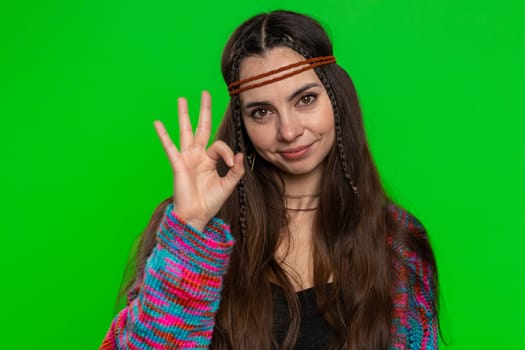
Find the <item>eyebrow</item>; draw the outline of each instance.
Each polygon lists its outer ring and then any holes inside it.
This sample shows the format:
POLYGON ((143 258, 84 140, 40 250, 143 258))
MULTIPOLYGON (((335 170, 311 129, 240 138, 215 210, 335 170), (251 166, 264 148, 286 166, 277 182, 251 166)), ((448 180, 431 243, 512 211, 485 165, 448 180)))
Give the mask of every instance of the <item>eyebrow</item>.
MULTIPOLYGON (((313 87, 321 87, 321 84, 316 82, 312 82, 305 85, 295 91, 289 96, 287 97, 287 101, 291 101, 292 100, 296 97, 309 89, 313 87)), ((264 105, 271 105, 271 103, 267 101, 254 101, 244 105, 244 109, 264 105)))

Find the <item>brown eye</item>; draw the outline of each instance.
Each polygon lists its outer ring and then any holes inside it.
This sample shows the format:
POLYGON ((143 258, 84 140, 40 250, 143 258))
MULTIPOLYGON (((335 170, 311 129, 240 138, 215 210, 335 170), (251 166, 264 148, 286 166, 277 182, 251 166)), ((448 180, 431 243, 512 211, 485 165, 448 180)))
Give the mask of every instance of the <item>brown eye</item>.
POLYGON ((306 95, 305 95, 300 98, 298 104, 303 106, 312 104, 315 100, 317 96, 316 94, 311 93, 306 95))
POLYGON ((261 108, 253 110, 250 114, 250 116, 255 119, 260 119, 264 118, 270 114, 271 113, 268 109, 262 108, 261 108))

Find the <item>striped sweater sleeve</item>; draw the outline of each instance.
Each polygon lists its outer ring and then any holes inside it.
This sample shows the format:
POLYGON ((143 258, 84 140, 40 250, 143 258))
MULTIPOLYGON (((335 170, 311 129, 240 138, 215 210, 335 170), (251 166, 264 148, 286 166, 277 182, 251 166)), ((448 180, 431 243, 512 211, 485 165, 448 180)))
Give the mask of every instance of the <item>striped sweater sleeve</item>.
MULTIPOLYGON (((393 262, 394 266, 394 277, 395 281, 393 293, 394 311, 394 317, 392 327, 392 341, 389 350, 403 350, 407 349, 414 350, 426 349, 431 350, 438 349, 438 332, 437 311, 434 304, 433 270, 428 263, 423 260, 420 255, 410 249, 404 244, 392 239, 388 239, 396 256, 393 262)), ((409 233, 418 236, 417 239, 427 240, 426 231, 419 221, 405 210, 397 208, 395 214, 403 226, 408 229, 409 233)))
POLYGON ((104 350, 123 349, 129 350, 142 349, 208 349, 214 325, 214 317, 219 305, 223 276, 226 271, 234 242, 228 226, 221 220, 217 218, 212 219, 202 232, 191 227, 174 214, 172 204, 167 209, 157 234, 157 243, 145 266, 144 278, 137 295, 115 318, 100 348, 104 350))

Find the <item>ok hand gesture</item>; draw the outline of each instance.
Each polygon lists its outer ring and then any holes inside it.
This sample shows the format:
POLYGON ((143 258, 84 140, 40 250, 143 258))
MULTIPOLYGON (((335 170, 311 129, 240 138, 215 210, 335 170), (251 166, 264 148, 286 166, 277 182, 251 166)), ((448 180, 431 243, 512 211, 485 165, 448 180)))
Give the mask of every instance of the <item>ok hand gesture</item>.
POLYGON ((198 126, 194 135, 188 113, 187 101, 183 98, 178 98, 178 115, 180 134, 180 150, 175 146, 161 121, 155 121, 154 125, 171 164, 174 174, 174 212, 189 224, 197 229, 202 231, 206 225, 218 212, 244 174, 243 157, 241 153, 235 155, 229 146, 222 141, 216 141, 206 150, 211 130, 211 98, 208 92, 202 93, 198 126), (219 176, 217 169, 217 161, 222 158, 230 169, 224 177, 219 176))

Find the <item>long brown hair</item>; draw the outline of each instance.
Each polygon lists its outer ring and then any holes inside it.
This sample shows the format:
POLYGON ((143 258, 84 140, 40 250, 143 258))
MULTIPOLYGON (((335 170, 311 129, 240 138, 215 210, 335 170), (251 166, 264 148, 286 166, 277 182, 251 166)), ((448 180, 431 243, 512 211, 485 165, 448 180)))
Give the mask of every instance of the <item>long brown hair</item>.
MULTIPOLYGON (((357 95, 352 80, 337 63, 314 68, 329 96, 334 112, 336 141, 326 160, 319 207, 314 226, 314 280, 317 303, 325 318, 338 336, 330 346, 334 349, 388 349, 393 314, 392 289, 392 251, 387 243, 389 235, 408 243, 436 270, 432 251, 426 241, 417 241, 402 230, 389 212, 390 201, 384 191, 368 147, 357 95), (332 283, 327 287, 330 278, 332 283)), ((259 156, 252 171, 247 171, 234 192, 224 205, 218 215, 229 224, 236 241, 224 285, 211 346, 212 349, 292 349, 299 333, 300 312, 297 296, 287 275, 275 259, 276 248, 282 238, 280 233, 287 224, 284 206, 284 183, 272 165, 259 156), (291 316, 287 337, 280 345, 272 336, 273 313, 272 284, 283 288, 291 316)), ((307 58, 332 55, 332 44, 320 24, 307 16, 285 11, 276 11, 251 17, 233 33, 225 47, 222 59, 222 72, 226 84, 239 80, 239 65, 244 57, 261 54, 275 47, 289 47, 307 58)), ((216 138, 223 140, 235 151, 250 155, 255 152, 242 123, 239 96, 232 96, 216 138)), ((155 234, 168 200, 160 205, 143 237, 137 256, 137 275, 142 273, 146 259, 153 249, 155 234)), ((221 164, 218 171, 225 172, 225 166, 221 164)))

